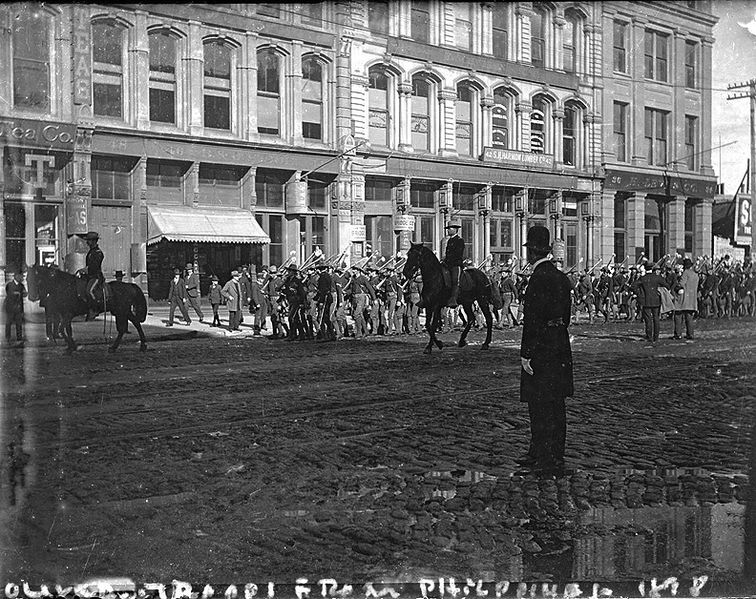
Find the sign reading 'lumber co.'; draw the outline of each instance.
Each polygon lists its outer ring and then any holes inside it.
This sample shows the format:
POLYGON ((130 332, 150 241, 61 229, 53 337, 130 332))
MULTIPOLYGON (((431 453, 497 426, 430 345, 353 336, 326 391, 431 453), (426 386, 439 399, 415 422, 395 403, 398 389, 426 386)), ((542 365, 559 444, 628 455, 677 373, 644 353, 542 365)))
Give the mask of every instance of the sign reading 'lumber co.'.
POLYGON ((554 168, 554 155, 523 152, 515 150, 491 147, 484 147, 483 161, 518 165, 535 166, 545 168, 554 168))

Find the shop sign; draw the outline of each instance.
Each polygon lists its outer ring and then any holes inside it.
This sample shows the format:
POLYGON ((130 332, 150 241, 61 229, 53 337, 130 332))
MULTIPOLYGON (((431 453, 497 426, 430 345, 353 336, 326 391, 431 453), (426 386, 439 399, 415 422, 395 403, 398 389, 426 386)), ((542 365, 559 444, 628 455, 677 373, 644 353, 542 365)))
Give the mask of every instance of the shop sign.
POLYGON ((66 199, 66 213, 67 235, 86 234, 88 230, 88 196, 73 194, 66 199))
POLYGON ((357 225, 353 224, 351 227, 351 241, 356 242, 364 242, 366 239, 366 225, 357 225))
POLYGON ((410 215, 398 215, 394 217, 394 230, 398 232, 399 231, 415 231, 415 217, 410 215))
POLYGON ((680 195, 701 198, 713 198, 716 191, 716 181, 702 181, 673 175, 646 173, 636 173, 607 169, 605 179, 605 188, 610 189, 644 193, 680 195))
POLYGON ((76 7, 74 11, 73 26, 73 58, 74 104, 91 105, 91 81, 92 69, 91 64, 90 31, 91 26, 89 9, 76 7))
POLYGON ((66 123, 57 123, 16 118, 0 118, 0 145, 6 144, 17 146, 32 146, 73 151, 76 128, 74 124, 66 123))
POLYGON ((736 200, 735 229, 735 242, 741 245, 751 245, 752 227, 751 212, 752 214, 751 197, 745 194, 738 194, 736 200))
POLYGON ((552 252, 553 260, 558 261, 564 262, 565 258, 565 245, 564 241, 560 240, 554 240, 552 247, 552 252))
POLYGON ((546 154, 532 153, 493 147, 484 147, 483 161, 525 166, 531 166, 543 168, 553 169, 554 165, 554 156, 546 154))
POLYGON ((296 178, 286 183, 285 192, 286 210, 287 214, 303 214, 308 212, 307 205, 307 182, 296 178))

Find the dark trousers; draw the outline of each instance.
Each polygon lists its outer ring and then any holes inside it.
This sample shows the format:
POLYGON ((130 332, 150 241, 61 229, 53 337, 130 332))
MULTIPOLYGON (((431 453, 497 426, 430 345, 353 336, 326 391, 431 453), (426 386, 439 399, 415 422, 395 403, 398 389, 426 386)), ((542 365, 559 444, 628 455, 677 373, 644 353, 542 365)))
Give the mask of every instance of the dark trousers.
POLYGON ((188 302, 192 307, 200 320, 203 320, 204 316, 200 305, 200 301, 199 297, 188 296, 188 302))
POLYGON ((180 309, 183 317, 187 323, 191 322, 185 303, 181 298, 172 297, 170 300, 169 321, 170 324, 173 324, 174 320, 176 306, 180 309))
POLYGON ((540 396, 528 400, 531 431, 529 454, 540 462, 546 463, 564 460, 566 436, 566 414, 565 401, 563 397, 548 397, 540 396))
POLYGON ((675 311, 674 316, 674 337, 682 337, 683 320, 685 324, 686 338, 690 339, 694 339, 693 318, 694 311, 690 310, 685 310, 681 311, 675 311))
POLYGON ((219 314, 219 310, 220 304, 211 304, 213 312, 213 319, 212 324, 215 326, 220 326, 221 324, 219 314))
POLYGON ((11 338, 11 331, 13 326, 15 326, 16 336, 17 341, 23 341, 23 311, 15 311, 10 313, 8 312, 5 313, 5 339, 9 341, 11 338))
POLYGON ((645 325, 645 334, 648 341, 658 342, 660 325, 660 307, 642 307, 642 315, 645 325))
POLYGON ((229 311, 229 330, 233 331, 235 330, 239 330, 241 311, 229 311))

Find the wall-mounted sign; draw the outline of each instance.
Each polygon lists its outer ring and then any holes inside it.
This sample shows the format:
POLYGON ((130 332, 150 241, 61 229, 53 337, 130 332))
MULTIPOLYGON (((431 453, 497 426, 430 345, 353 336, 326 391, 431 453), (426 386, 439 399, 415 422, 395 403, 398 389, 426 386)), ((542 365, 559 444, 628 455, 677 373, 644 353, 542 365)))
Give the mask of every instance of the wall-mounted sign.
POLYGON ((76 131, 76 125, 69 123, 61 123, 15 118, 0 118, 0 145, 29 146, 73 151, 76 131))
POLYGON ((741 245, 751 245, 752 226, 751 215, 751 197, 745 194, 738 194, 736 200, 735 229, 735 242, 741 245))
POLYGON ((716 181, 704 181, 682 177, 672 174, 637 173, 617 170, 606 169, 604 188, 648 194, 653 194, 689 196, 700 198, 713 198, 716 192, 716 181))
POLYGON ((541 168, 553 169, 554 165, 554 156, 546 154, 532 153, 493 147, 484 147, 483 161, 526 166, 533 166, 541 168))
POLYGON ((84 195, 72 195, 66 199, 66 216, 67 234, 70 236, 76 234, 80 234, 87 233, 88 229, 88 197, 84 195))
POLYGON ((306 181, 300 181, 296 177, 285 184, 285 192, 286 214, 305 214, 308 212, 307 205, 307 185, 306 181))
POLYGON ((91 59, 91 47, 90 38, 91 20, 89 8, 83 7, 75 7, 73 17, 73 61, 74 103, 84 105, 91 105, 91 78, 92 74, 91 59))
POLYGON ((356 242, 364 242, 366 239, 366 229, 365 225, 351 224, 351 241, 356 242))
POLYGON ((565 258, 565 245, 564 241, 560 240, 554 240, 552 247, 552 251, 553 259, 559 261, 564 262, 565 258))
POLYGON ((395 215, 394 218, 394 230, 397 231, 410 231, 410 232, 415 230, 415 217, 410 215, 395 215))

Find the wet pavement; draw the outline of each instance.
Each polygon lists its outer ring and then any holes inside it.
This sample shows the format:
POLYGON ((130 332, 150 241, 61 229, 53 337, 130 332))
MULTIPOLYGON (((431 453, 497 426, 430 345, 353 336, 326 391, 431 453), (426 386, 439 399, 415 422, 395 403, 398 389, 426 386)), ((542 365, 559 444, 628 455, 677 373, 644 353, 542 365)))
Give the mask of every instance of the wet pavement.
POLYGON ((568 404, 567 472, 558 478, 521 471, 514 462, 528 447, 527 409, 518 399, 519 329, 496 331, 490 352, 452 346, 430 356, 422 355, 423 336, 329 343, 291 342, 226 335, 202 324, 166 329, 158 308, 147 321, 148 352, 141 355, 130 335, 117 355, 107 354, 100 321, 75 325, 83 349, 71 356, 44 342, 41 324, 28 324, 25 348, 2 348, 3 369, 0 576, 3 580, 73 583, 92 576, 128 576, 140 581, 201 580, 228 582, 334 578, 341 582, 410 581, 441 576, 490 581, 581 581, 613 582, 708 576, 708 590, 742 583, 746 557, 745 517, 754 404, 754 320, 699 322, 699 339, 693 344, 665 339, 652 348, 641 341, 642 324, 573 326, 577 394, 568 404))

